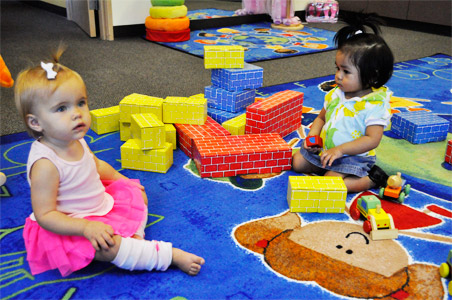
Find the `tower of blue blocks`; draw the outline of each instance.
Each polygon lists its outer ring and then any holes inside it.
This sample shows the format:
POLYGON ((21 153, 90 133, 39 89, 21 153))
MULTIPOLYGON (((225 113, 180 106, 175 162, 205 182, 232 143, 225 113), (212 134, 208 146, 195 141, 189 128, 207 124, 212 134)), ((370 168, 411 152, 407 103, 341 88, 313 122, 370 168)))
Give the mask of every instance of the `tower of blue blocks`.
POLYGON ((244 68, 216 69, 212 69, 211 78, 212 85, 205 87, 205 97, 208 103, 208 115, 220 124, 228 120, 246 112, 246 107, 255 101, 255 90, 263 85, 263 68, 250 64, 244 62, 244 68))
POLYGON ((449 127, 449 121, 446 120, 430 112, 424 111, 413 111, 411 112, 407 112, 397 113, 393 115, 391 120, 392 122, 391 129, 394 133, 410 142, 414 144, 422 144, 424 143, 441 141, 446 139, 449 127))

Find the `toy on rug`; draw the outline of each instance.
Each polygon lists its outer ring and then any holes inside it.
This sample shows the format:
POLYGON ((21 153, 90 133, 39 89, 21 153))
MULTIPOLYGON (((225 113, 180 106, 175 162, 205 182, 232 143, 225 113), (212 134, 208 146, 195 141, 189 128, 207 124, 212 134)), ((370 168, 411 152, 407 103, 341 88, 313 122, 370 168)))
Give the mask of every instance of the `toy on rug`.
POLYGON ((190 22, 187 16, 187 8, 184 4, 184 0, 151 0, 152 7, 150 9, 150 16, 147 17, 145 21, 146 33, 146 39, 158 42, 182 42, 190 39, 190 27, 189 29, 190 22))
POLYGON ((10 72, 3 59, 1 55, 0 56, 0 85, 3 87, 9 88, 13 86, 14 82, 14 80, 13 80, 10 72))
POLYGON ((452 250, 450 250, 446 262, 441 264, 440 267, 440 273, 441 277, 445 278, 449 280, 448 287, 449 296, 450 295, 452 295, 452 250))
MULTIPOLYGON (((10 72, 3 59, 1 55, 0 56, 0 86, 7 88, 11 88, 14 84, 14 80, 13 80, 10 72)), ((4 173, 0 172, 0 186, 3 186, 6 182, 6 176, 4 173)))
POLYGON ((257 14, 269 14, 273 21, 272 28, 281 29, 300 30, 304 27, 301 23, 301 21, 294 13, 293 5, 291 0, 242 0, 242 8, 234 12, 238 15, 257 14))
POLYGON ((4 173, 0 172, 0 187, 4 185, 5 184, 7 179, 6 180, 6 175, 4 173))
POLYGON ((337 1, 333 0, 315 0, 310 2, 307 6, 306 13, 306 22, 317 22, 332 23, 336 23, 338 19, 339 9, 339 5, 337 1))
POLYGON ((410 184, 406 184, 406 180, 401 177, 401 173, 399 172, 395 175, 389 176, 386 187, 380 187, 379 194, 380 198, 384 198, 384 197, 389 199, 394 200, 400 203, 403 203, 405 199, 410 193, 411 186, 410 184))
POLYGON ((353 219, 356 220, 360 219, 361 215, 366 219, 363 224, 363 229, 366 233, 370 234, 372 240, 393 239, 398 238, 398 229, 395 228, 394 222, 392 216, 384 211, 381 206, 381 201, 376 197, 372 195, 367 196, 363 196, 357 200, 357 204, 355 209, 350 210, 350 214, 353 219))

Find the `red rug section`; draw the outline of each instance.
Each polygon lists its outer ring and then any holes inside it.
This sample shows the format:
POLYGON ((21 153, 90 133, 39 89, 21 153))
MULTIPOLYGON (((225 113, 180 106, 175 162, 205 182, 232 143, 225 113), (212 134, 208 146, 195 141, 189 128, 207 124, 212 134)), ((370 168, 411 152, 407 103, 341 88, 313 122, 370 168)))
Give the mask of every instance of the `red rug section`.
POLYGON ((431 211, 437 214, 448 218, 452 218, 452 211, 449 210, 439 206, 435 205, 428 205, 426 208, 431 211))

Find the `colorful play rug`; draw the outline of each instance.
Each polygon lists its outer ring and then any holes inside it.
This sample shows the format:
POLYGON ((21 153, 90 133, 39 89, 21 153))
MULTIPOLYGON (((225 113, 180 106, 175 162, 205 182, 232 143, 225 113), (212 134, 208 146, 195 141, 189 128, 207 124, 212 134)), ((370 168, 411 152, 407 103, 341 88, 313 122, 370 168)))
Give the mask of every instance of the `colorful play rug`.
MULTIPOLYGON (((149 218, 145 238, 170 241, 178 247, 204 256, 206 263, 198 277, 191 277, 171 267, 167 272, 128 272, 117 268, 108 263, 96 262, 64 279, 55 270, 32 276, 29 271, 22 235, 24 220, 31 212, 30 195, 25 172, 28 152, 32 141, 25 133, 15 134, 1 137, 1 171, 8 176, 6 184, 0 188, 1 199, 0 270, 0 299, 387 299, 447 299, 447 281, 440 278, 438 266, 445 261, 452 246, 452 209, 451 172, 441 166, 445 150, 445 141, 426 145, 413 145, 386 135, 378 151, 380 165, 386 170, 400 171, 412 186, 411 192, 402 205, 382 200, 383 209, 392 214, 400 235, 395 240, 373 241, 362 230, 363 221, 355 221, 347 214, 289 213, 286 199, 289 176, 302 175, 289 171, 265 178, 253 176, 206 179, 199 178, 193 162, 179 149, 174 151, 174 164, 166 174, 121 169, 119 148, 122 144, 118 132, 99 136, 90 131, 85 138, 94 153, 130 178, 138 178, 146 188, 149 200, 149 218)), ((393 108, 400 111, 426 109, 450 118, 451 104, 452 61, 450 56, 437 55, 430 57, 396 64, 396 72, 388 85, 395 93, 393 108)), ((305 92, 303 128, 285 139, 296 147, 321 106, 326 90, 331 88, 333 76, 259 89, 259 95, 263 97, 283 89, 295 89, 305 92)), ((354 206, 356 199, 365 194, 376 194, 376 189, 359 194, 348 194, 347 207, 354 206)))
POLYGON ((271 22, 257 22, 259 23, 246 24, 220 28, 215 28, 199 30, 195 30, 190 33, 190 41, 169 43, 160 42, 158 43, 179 50, 186 52, 199 57, 203 57, 204 45, 242 45, 245 49, 245 62, 252 62, 300 55, 317 52, 325 51, 334 49, 333 39, 335 32, 317 28, 310 27, 306 27, 299 31, 285 31, 271 28, 271 22))
POLYGON ((190 11, 188 11, 187 16, 190 20, 209 19, 215 18, 230 17, 235 16, 235 12, 233 11, 223 10, 211 8, 212 9, 202 9, 190 11))

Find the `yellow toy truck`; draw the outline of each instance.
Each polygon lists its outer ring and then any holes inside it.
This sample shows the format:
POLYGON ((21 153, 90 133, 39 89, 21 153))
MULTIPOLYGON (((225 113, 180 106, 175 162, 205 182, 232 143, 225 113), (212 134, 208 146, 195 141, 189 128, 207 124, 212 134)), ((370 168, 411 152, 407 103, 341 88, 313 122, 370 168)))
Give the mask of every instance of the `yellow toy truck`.
POLYGON ((398 237, 398 230, 395 228, 394 223, 392 216, 384 211, 381 207, 381 201, 376 197, 372 195, 367 196, 363 196, 357 200, 357 204, 355 208, 350 210, 350 215, 354 220, 358 220, 362 216, 366 219, 363 224, 363 230, 371 236, 372 240, 393 239, 398 237))

